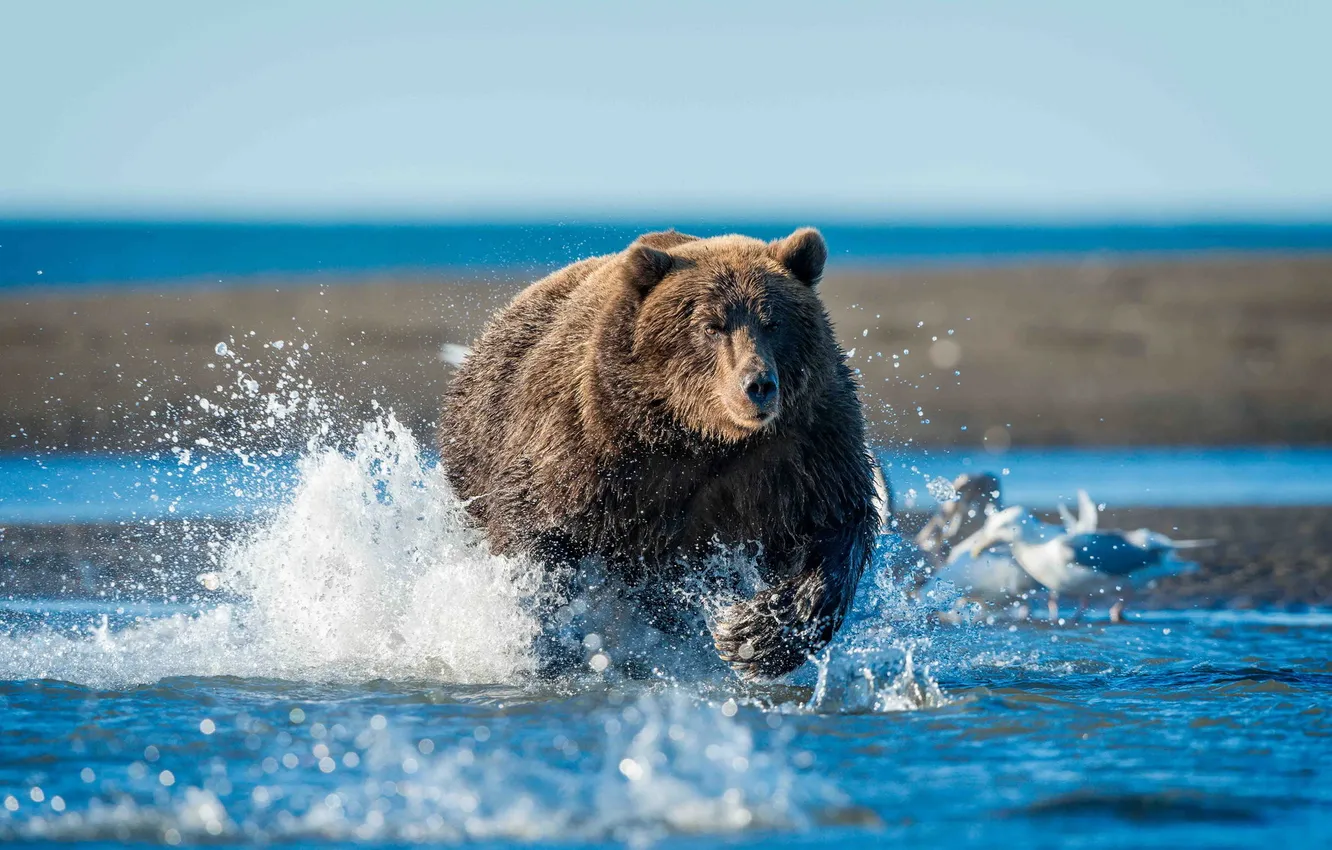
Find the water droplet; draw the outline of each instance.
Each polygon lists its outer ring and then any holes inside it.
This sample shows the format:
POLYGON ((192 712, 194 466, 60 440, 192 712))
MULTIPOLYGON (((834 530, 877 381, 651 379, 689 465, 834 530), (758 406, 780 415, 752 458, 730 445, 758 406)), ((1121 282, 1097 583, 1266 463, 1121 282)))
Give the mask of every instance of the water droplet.
POLYGON ((644 773, 643 767, 635 760, 631 758, 624 758, 619 765, 619 769, 622 774, 631 781, 638 781, 643 777, 644 773))

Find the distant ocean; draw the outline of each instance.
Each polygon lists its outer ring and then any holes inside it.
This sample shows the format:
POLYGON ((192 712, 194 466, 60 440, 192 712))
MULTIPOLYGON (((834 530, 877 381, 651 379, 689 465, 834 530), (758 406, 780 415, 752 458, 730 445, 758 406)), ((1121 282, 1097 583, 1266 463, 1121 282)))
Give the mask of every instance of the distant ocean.
MULTIPOLYGON (((211 286, 259 274, 352 273, 375 271, 535 271, 559 266, 577 258, 619 250, 639 233, 668 226, 703 235, 737 231, 764 238, 776 238, 807 222, 659 222, 600 224, 574 223, 313 224, 0 221, 0 289, 195 279, 211 286)), ((911 265, 1129 253, 1161 255, 1204 252, 1332 252, 1332 223, 1278 224, 1266 223, 1078 224, 1068 226, 1020 224, 833 223, 821 225, 836 265, 911 265)))

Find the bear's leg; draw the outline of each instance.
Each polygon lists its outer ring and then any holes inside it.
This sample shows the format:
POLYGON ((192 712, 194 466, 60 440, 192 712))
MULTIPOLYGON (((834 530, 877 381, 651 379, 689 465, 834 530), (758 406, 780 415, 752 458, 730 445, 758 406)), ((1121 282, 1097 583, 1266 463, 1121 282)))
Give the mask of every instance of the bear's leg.
POLYGON ((875 529, 867 516, 864 522, 849 525, 814 543, 805 571, 726 610, 713 629, 714 644, 721 658, 746 680, 777 677, 793 670, 832 639, 851 605, 858 581, 871 552, 875 529))
POLYGON ((573 633, 570 622, 568 603, 572 601, 579 558, 570 538, 561 532, 548 532, 538 537, 531 549, 531 557, 544 571, 542 591, 535 610, 543 626, 534 644, 538 676, 545 679, 555 678, 575 671, 582 663, 581 636, 573 633))

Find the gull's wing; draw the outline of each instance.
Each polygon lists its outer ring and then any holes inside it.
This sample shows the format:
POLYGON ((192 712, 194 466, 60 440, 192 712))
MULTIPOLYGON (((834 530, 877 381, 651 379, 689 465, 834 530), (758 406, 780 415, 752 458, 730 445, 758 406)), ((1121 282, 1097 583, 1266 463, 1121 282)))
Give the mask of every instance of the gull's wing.
POLYGON ((1098 527, 1098 512, 1097 508, 1086 491, 1081 489, 1078 492, 1078 500, 1079 510, 1077 526, 1077 531, 1081 533, 1087 533, 1096 531, 1098 527))
POLYGON ((1079 526, 1079 519, 1075 517, 1064 504, 1061 502, 1056 506, 1065 530, 1070 533, 1077 533, 1081 530, 1079 526))
POLYGON ((1160 563, 1165 550, 1145 548, 1134 544, 1123 533, 1110 531, 1085 533, 1069 536, 1066 542, 1070 552, 1071 563, 1108 575, 1129 575, 1146 567, 1160 563))
POLYGON ((1201 548, 1216 545, 1217 541, 1209 539, 1183 540, 1174 540, 1163 534, 1144 528, 1120 533, 1134 545, 1144 548, 1153 549, 1172 549, 1170 550, 1201 548))
POLYGON ((1200 567, 1196 562, 1188 561, 1175 557, 1172 551, 1167 551, 1158 564, 1143 569, 1133 573, 1130 577, 1133 582, 1142 583, 1169 576, 1199 571, 1200 567))
POLYGON ((965 553, 968 558, 973 557, 972 552, 981 540, 985 540, 985 549, 991 544, 986 529, 982 528, 957 543, 950 552, 947 561, 948 565, 954 563, 961 559, 965 553))
POLYGON ((977 557, 972 557, 969 551, 961 548, 955 550, 956 556, 934 576, 929 589, 933 591, 941 590, 945 584, 951 584, 962 596, 990 602, 1004 601, 1035 589, 1036 583, 1014 559, 1006 546, 997 546, 986 551, 977 557))

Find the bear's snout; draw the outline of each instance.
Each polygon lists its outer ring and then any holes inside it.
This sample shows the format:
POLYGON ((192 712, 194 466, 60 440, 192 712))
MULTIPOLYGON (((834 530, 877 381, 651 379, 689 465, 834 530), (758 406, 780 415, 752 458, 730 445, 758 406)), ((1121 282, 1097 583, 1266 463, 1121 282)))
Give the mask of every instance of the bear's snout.
POLYGON ((768 340, 756 323, 738 323, 739 327, 729 335, 724 348, 723 373, 720 393, 723 403, 733 422, 745 433, 752 433, 771 424, 778 417, 781 400, 780 382, 768 340))
POLYGON ((778 383, 776 374, 766 368, 748 373, 743 380, 743 387, 746 395, 762 417, 771 414, 775 408, 778 397, 778 383))
POLYGON ((726 407, 730 410, 733 420, 744 429, 753 430, 766 426, 777 417, 780 405, 780 386, 777 372, 763 358, 753 357, 750 362, 736 372, 732 391, 726 394, 726 407))

